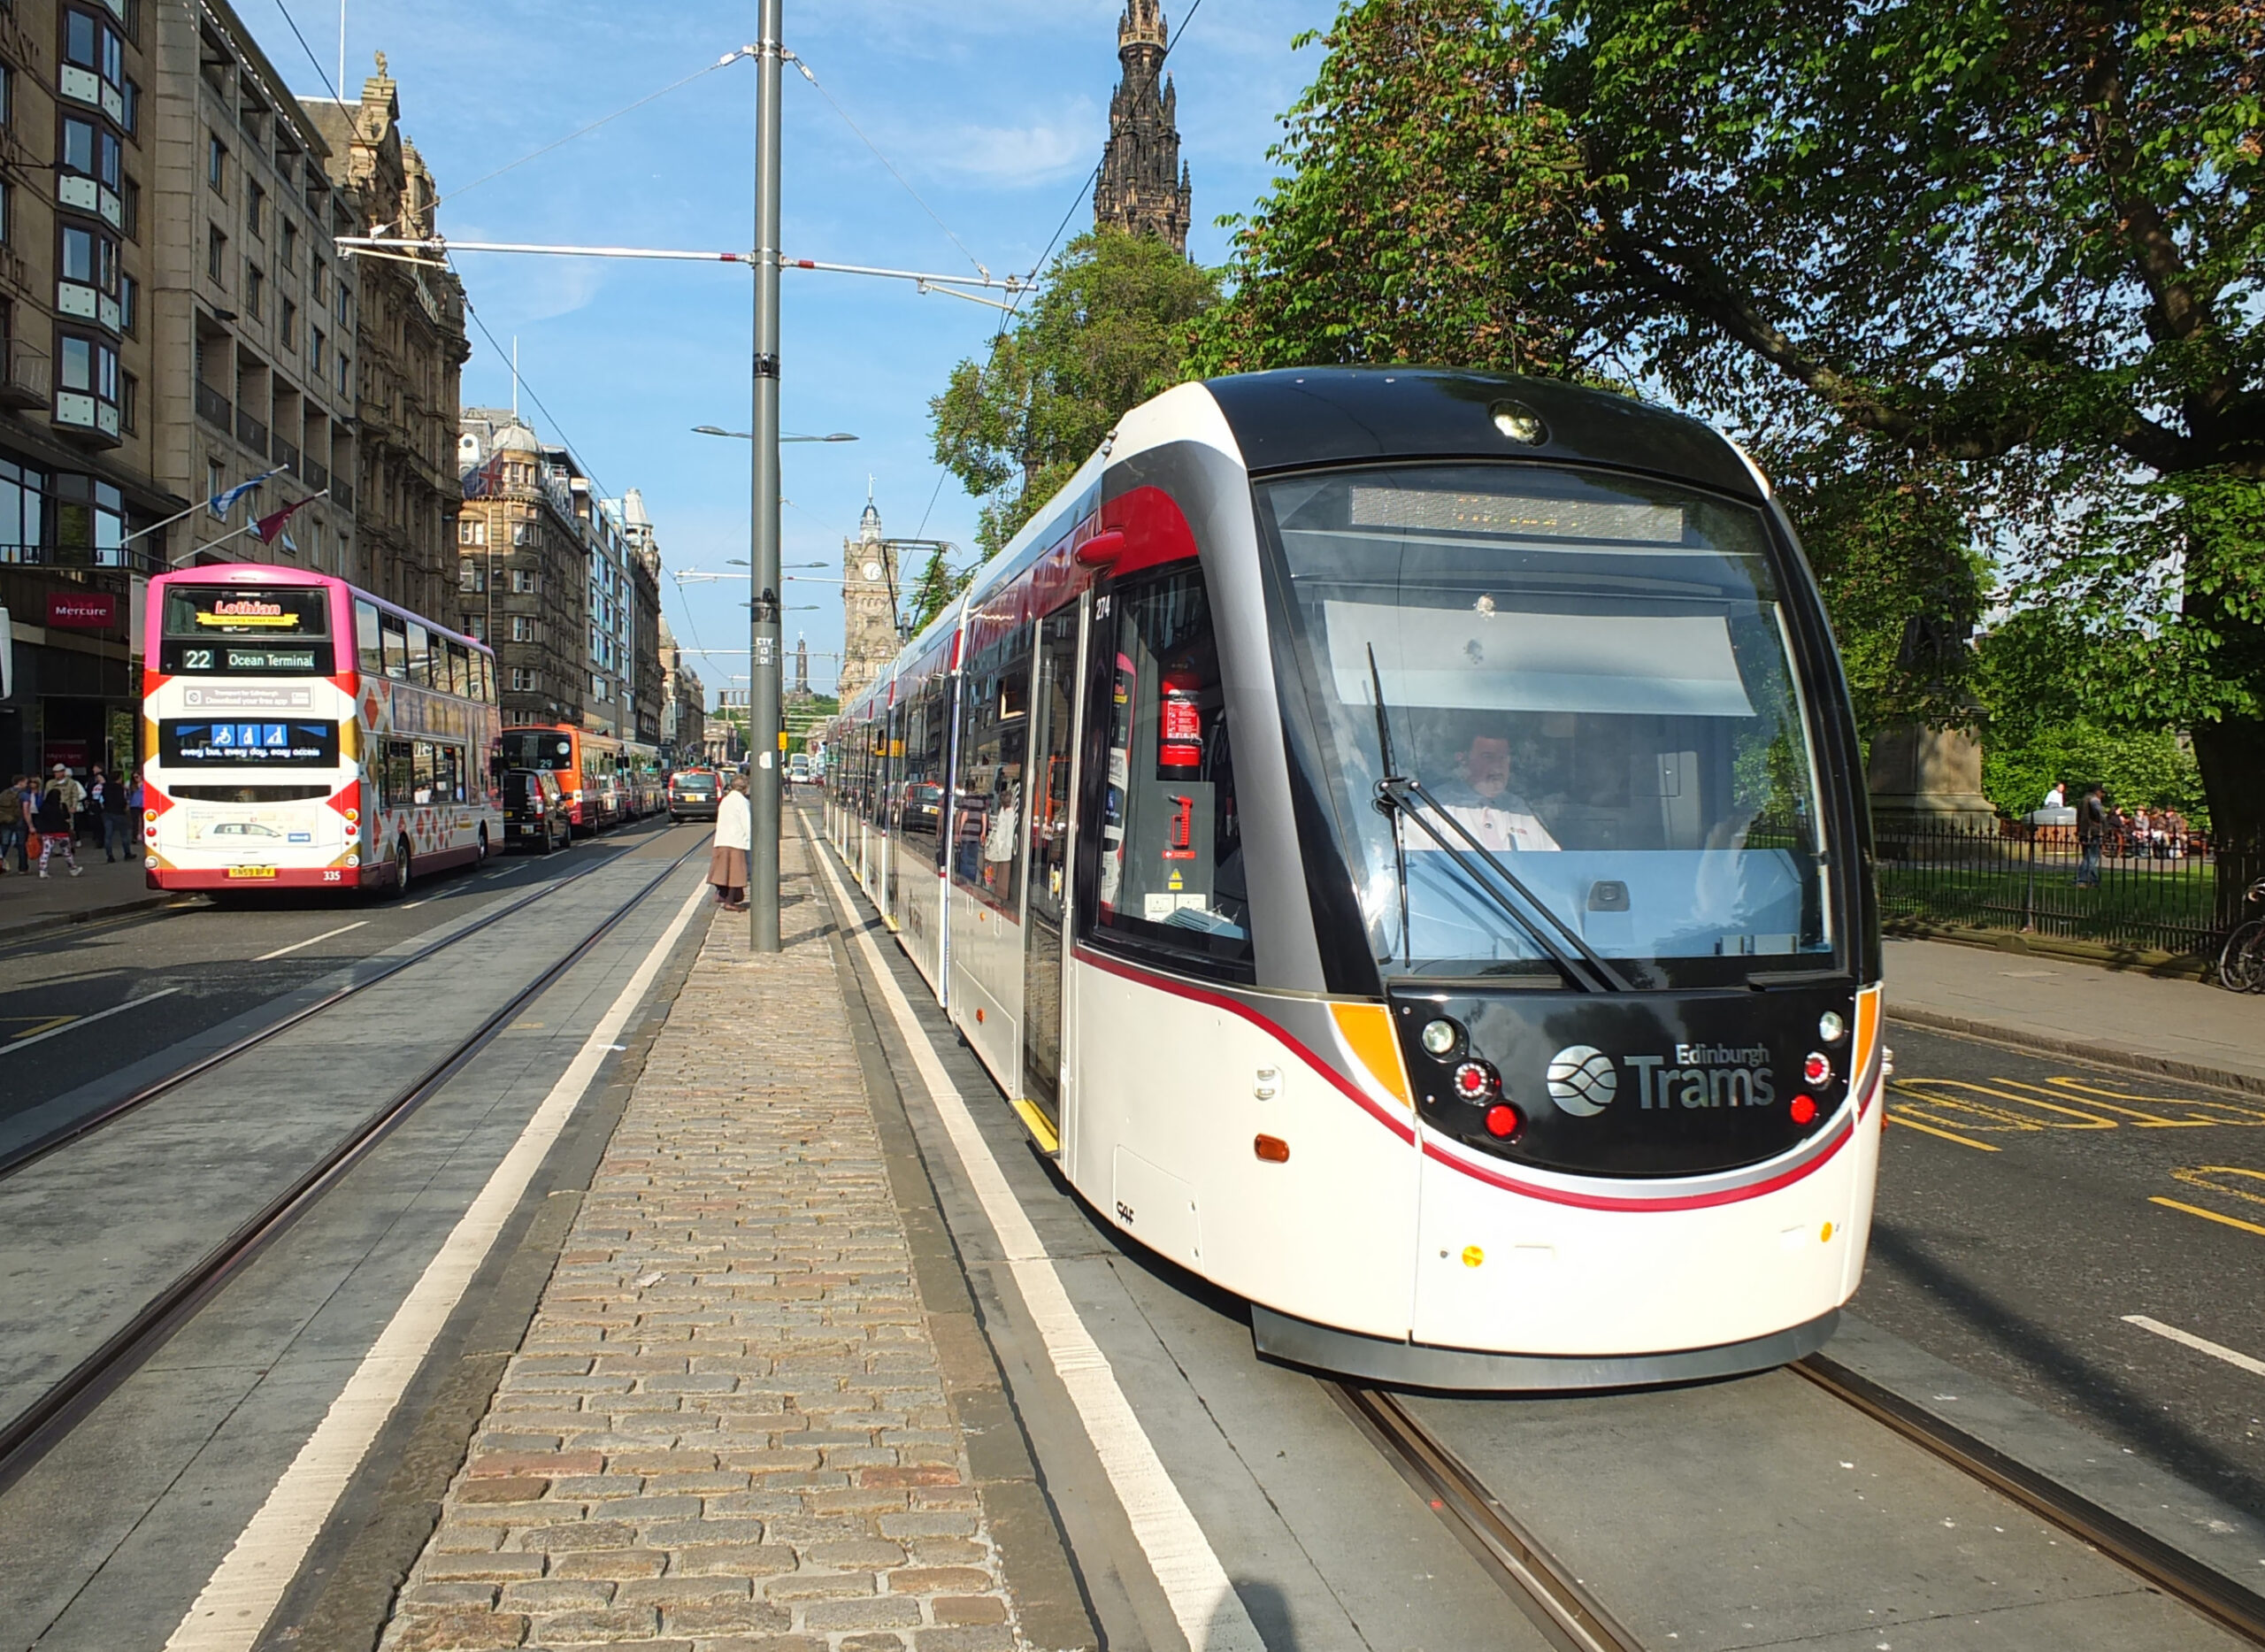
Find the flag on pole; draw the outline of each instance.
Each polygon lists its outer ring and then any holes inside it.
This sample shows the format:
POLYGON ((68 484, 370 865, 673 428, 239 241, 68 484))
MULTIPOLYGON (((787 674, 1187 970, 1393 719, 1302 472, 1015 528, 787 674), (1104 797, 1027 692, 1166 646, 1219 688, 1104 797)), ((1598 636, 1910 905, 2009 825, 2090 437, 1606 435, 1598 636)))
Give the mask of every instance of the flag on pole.
POLYGON ((292 515, 319 496, 311 495, 258 519, 250 531, 264 543, 271 543, 281 534, 285 525, 292 515))
POLYGON ((264 476, 245 481, 212 496, 208 502, 208 508, 216 519, 225 520, 238 501, 263 486, 267 478, 264 476))

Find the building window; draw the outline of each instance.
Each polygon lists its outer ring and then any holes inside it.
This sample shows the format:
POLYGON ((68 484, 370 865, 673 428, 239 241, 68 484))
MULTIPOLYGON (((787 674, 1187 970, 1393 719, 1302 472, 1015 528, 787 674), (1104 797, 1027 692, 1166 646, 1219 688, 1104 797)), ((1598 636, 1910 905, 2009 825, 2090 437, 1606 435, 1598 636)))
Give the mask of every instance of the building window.
POLYGON ((329 268, 318 258, 313 265, 313 296, 318 306, 328 303, 329 268))
POLYGON ((459 561, 459 590, 466 594, 482 594, 485 590, 483 562, 477 558, 464 558, 459 561))
POLYGON ((335 357, 335 381, 337 389, 342 396, 348 393, 349 386, 349 360, 342 351, 335 357))
POLYGON ((459 518, 459 544, 466 546, 484 546, 487 542, 485 519, 467 516, 459 518))
POLYGON ((120 273, 118 283, 121 332, 131 337, 138 333, 138 283, 134 277, 120 273))
POLYGON ((258 182, 251 182, 247 185, 245 224, 249 234, 254 239, 264 239, 264 221, 265 200, 265 190, 258 182))
POLYGON ((463 615, 461 628, 465 634, 478 641, 486 642, 485 618, 481 614, 463 615))
POLYGON ((139 242, 139 211, 141 196, 138 182, 129 178, 122 180, 120 184, 121 225, 122 232, 127 239, 139 242))
POLYGON ((127 79, 120 88, 122 110, 120 124, 129 134, 136 134, 138 131, 138 106, 140 89, 135 82, 127 79))
POLYGON ((286 218, 280 223, 279 232, 280 245, 279 262, 280 268, 287 272, 294 270, 297 237, 297 228, 295 222, 286 218))
POLYGON ((257 266, 246 264, 245 307, 247 313, 255 320, 263 319, 265 280, 263 273, 257 266))
POLYGON ((224 471, 217 461, 207 461, 207 502, 216 499, 226 490, 224 471))
POLYGON ((61 389, 93 395, 115 405, 119 399, 119 357, 108 344, 83 337, 68 334, 62 336, 58 379, 61 389))
POLYGON ((121 429, 130 434, 138 429, 138 400, 139 380, 131 373, 121 373, 120 378, 119 412, 121 429))
POLYGON ((350 320, 349 308, 350 288, 342 280, 337 285, 335 297, 335 312, 337 319, 342 324, 350 320))
POLYGON ((521 569, 512 569, 511 578, 511 588, 513 594, 525 595, 534 595, 540 592, 540 571, 521 569))
POLYGON ((512 667, 511 671, 511 684, 513 690, 520 692, 538 692, 538 673, 531 668, 512 667))
POLYGON ((0 65, 0 127, 12 127, 14 111, 14 70, 4 65, 0 65))
POLYGON ((524 548, 532 542, 532 525, 523 521, 513 523, 511 544, 516 548, 524 548))
POLYGON ((310 328, 310 356, 312 371, 319 376, 324 373, 326 363, 326 337, 319 328, 310 328))
POLYGON ((95 177, 114 191, 119 188, 123 152, 120 140, 110 132, 80 118, 66 118, 62 121, 61 166, 65 171, 95 177))
POLYGON ((226 267, 227 237, 216 227, 211 227, 208 242, 207 271, 209 279, 225 288, 225 273, 226 267))
POLYGON ((283 348, 296 353, 298 311, 295 302, 287 296, 280 299, 278 331, 283 348))
POLYGON ((511 620, 511 640, 515 642, 531 643, 539 641, 538 622, 534 618, 526 616, 512 616, 511 620))
POLYGON ((207 178, 209 187, 215 192, 226 196, 227 150, 219 136, 208 134, 207 178))

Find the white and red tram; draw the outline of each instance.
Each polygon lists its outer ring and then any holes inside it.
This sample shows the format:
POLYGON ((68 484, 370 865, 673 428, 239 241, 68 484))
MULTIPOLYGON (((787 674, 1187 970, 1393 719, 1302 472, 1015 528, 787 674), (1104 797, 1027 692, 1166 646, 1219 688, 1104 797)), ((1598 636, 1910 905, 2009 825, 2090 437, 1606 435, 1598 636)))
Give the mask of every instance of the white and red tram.
POLYGON ((1839 664, 1811 574, 1763 478, 1717 433, 1639 402, 1552 383, 1450 372, 1318 369, 1185 384, 1141 406, 833 726, 826 828, 964 1035, 1099 1218, 1250 1302, 1261 1350, 1322 1369, 1439 1387, 1549 1388, 1674 1380, 1782 1364, 1823 1343, 1862 1272, 1882 1124, 1881 971, 1858 748, 1839 664))
POLYGON ((500 726, 494 657, 487 647, 329 576, 266 565, 216 565, 170 572, 150 581, 144 684, 143 846, 149 887, 193 891, 268 887, 405 888, 412 876, 484 859, 503 832, 495 759, 500 726))

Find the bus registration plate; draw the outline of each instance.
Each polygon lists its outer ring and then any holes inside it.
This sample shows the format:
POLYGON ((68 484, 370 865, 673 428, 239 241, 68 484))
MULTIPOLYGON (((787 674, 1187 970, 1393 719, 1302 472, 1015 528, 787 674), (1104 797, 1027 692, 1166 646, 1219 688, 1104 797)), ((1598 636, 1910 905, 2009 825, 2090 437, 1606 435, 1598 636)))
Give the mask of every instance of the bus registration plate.
POLYGON ((274 866, 242 865, 231 867, 226 871, 229 879, 246 880, 273 880, 277 874, 277 870, 274 866))

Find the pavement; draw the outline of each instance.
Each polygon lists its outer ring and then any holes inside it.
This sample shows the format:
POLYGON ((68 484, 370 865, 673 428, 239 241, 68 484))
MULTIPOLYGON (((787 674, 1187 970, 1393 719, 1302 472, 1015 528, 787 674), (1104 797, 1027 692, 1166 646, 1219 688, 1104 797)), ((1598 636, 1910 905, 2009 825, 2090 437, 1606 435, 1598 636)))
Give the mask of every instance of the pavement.
POLYGON ((0 941, 72 924, 165 906, 186 897, 149 889, 139 857, 105 863, 100 845, 81 841, 76 846, 83 876, 72 878, 59 853, 50 861, 47 880, 37 877, 35 858, 30 873, 17 872, 12 859, 0 881, 0 941))
POLYGON ((587 1642, 811 1652, 839 1647, 1004 1652, 1018 1642, 1016 1607, 948 1376, 953 1333, 931 1310, 850 1033, 824 907, 809 888, 805 846, 789 842, 784 950, 753 957, 743 922, 714 922, 591 1184, 522 1347, 512 1358, 380 1644, 388 1652, 587 1642))
POLYGON ((2126 1066, 2196 1082, 2265 1094, 2265 998, 2231 994, 2214 985, 1939 941, 1890 939, 1884 943, 1886 1002, 1891 1018, 1939 1030, 1997 1039, 2046 1052, 2126 1066))

